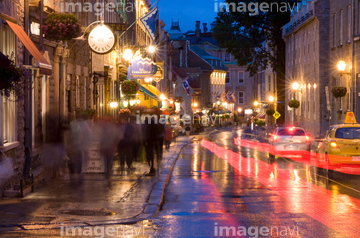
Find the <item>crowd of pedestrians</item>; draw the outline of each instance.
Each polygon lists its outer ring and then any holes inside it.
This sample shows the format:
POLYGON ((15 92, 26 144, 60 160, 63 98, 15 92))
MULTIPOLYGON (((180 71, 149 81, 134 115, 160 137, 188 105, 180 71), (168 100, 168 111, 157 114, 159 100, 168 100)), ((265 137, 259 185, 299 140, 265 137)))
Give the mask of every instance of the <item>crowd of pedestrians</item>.
POLYGON ((119 170, 124 171, 129 171, 133 170, 133 162, 141 160, 140 156, 145 156, 149 167, 149 175, 154 175, 156 171, 154 161, 160 162, 163 155, 164 142, 167 150, 172 140, 172 132, 170 126, 159 123, 155 123, 154 118, 146 119, 142 124, 136 123, 135 118, 130 117, 125 120, 120 120, 116 121, 109 117, 105 117, 101 119, 94 120, 81 117, 72 121, 66 129, 59 133, 60 137, 52 142, 44 144, 42 153, 43 161, 46 170, 51 171, 53 175, 59 173, 62 175, 66 174, 66 169, 70 175, 72 174, 82 174, 84 171, 84 164, 87 164, 90 158, 90 148, 94 143, 100 146, 98 150, 104 161, 104 172, 109 179, 113 172, 113 165, 116 160, 119 164, 119 170), (145 155, 140 152, 145 151, 145 155))

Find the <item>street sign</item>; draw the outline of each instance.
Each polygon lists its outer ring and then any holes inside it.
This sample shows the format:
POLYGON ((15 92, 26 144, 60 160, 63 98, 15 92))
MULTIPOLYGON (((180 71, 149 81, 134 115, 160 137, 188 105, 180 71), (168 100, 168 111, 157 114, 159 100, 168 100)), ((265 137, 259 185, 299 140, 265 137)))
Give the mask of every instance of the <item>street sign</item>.
POLYGON ((275 119, 278 119, 281 115, 277 110, 273 115, 275 119))
POLYGON ((126 31, 127 27, 127 23, 104 23, 111 28, 112 28, 113 31, 126 31))

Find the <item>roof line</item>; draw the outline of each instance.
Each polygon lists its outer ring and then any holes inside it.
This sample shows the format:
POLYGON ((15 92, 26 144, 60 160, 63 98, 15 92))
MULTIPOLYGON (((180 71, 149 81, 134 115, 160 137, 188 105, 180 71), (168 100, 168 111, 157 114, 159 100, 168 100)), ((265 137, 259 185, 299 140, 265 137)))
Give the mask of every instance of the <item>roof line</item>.
POLYGON ((190 48, 188 49, 200 58, 209 65, 210 65, 211 69, 215 70, 214 69, 213 66, 207 61, 204 59, 199 55, 192 50, 191 51, 191 47, 188 47, 190 48))

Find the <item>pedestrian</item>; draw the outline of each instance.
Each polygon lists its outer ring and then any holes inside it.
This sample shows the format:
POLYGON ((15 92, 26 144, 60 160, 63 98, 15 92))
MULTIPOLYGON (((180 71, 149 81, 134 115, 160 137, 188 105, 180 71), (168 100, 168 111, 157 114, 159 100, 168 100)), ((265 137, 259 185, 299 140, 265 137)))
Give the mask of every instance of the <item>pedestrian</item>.
POLYGON ((168 125, 166 125, 165 128, 165 146, 166 150, 169 150, 171 142, 172 142, 173 138, 173 133, 171 127, 168 125))
POLYGON ((143 129, 143 137, 146 155, 146 158, 149 165, 150 169, 149 175, 153 175, 155 174, 154 161, 154 153, 156 142, 156 126, 153 118, 150 119, 145 121, 142 127, 143 129))
POLYGON ((119 141, 123 139, 123 132, 116 127, 116 126, 112 121, 110 117, 105 117, 103 121, 102 121, 100 125, 101 131, 100 150, 106 164, 106 178, 109 179, 112 174, 113 163, 116 147, 119 141))
POLYGON ((134 149, 136 141, 136 137, 135 132, 136 132, 135 127, 132 122, 129 122, 122 125, 124 135, 122 139, 118 142, 117 146, 119 158, 120 170, 124 169, 126 162, 128 169, 131 169, 134 156, 134 149))
POLYGON ((155 125, 156 129, 156 134, 155 132, 156 138, 156 142, 155 146, 157 159, 158 164, 162 159, 163 153, 163 148, 165 137, 165 126, 163 123, 159 123, 155 125))

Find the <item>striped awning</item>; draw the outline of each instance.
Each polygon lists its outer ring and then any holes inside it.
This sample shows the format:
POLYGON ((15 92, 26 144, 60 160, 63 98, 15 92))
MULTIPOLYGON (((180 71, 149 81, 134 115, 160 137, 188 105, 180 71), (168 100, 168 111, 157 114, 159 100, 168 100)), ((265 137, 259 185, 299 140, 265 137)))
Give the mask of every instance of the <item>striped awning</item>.
POLYGON ((256 118, 261 119, 265 119, 266 113, 267 112, 261 112, 263 113, 258 113, 256 116, 256 118))
POLYGON ((150 97, 156 100, 157 101, 161 101, 157 96, 145 87, 141 85, 140 84, 140 88, 139 90, 150 97))

